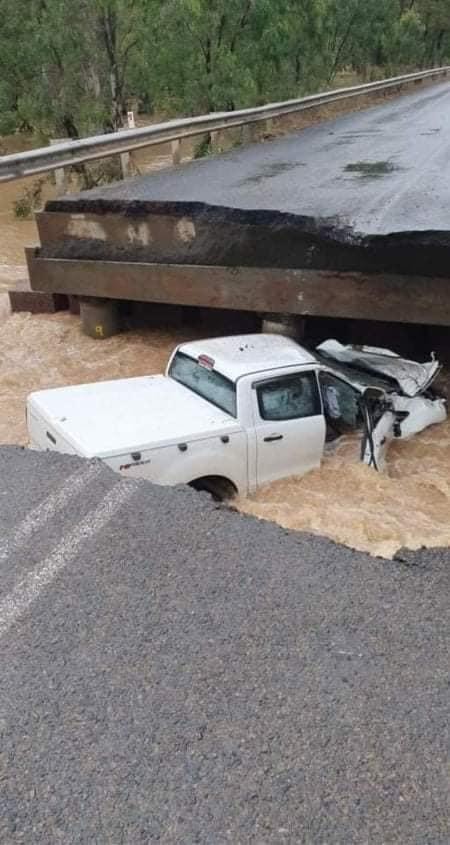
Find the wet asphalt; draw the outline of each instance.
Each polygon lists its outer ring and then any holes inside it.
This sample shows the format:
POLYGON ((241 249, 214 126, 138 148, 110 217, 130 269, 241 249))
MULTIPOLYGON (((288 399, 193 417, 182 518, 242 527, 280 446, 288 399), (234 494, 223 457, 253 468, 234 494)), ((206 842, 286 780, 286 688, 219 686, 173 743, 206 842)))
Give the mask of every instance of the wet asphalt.
POLYGON ((315 845, 409 843, 440 845, 450 842, 449 736, 450 658, 448 603, 450 556, 448 549, 400 554, 394 562, 381 561, 314 536, 299 534, 233 512, 186 488, 169 489, 120 479, 105 467, 54 454, 43 455, 5 446, 0 451, 0 640, 2 681, 0 687, 0 842, 5 843, 259 843, 311 843, 315 845))
MULTIPOLYGON (((236 148, 230 152, 88 192, 83 194, 83 205, 96 199, 177 203, 197 202, 234 209, 279 211, 284 213, 331 219, 341 226, 349 226, 359 233, 371 235, 410 231, 447 231, 449 225, 450 183, 448 177, 450 154, 450 82, 427 87, 391 100, 385 104, 319 124, 276 140, 236 148)), ((68 208, 79 201, 77 195, 64 197, 64 206, 68 208)))

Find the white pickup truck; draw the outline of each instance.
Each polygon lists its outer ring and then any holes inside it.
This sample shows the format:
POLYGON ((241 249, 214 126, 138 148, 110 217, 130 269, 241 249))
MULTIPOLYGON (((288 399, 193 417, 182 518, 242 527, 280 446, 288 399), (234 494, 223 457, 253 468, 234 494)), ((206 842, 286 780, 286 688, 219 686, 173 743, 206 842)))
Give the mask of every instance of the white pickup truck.
POLYGON ((142 477, 163 485, 188 484, 223 498, 255 491, 257 487, 283 477, 303 474, 319 466, 327 443, 350 431, 362 431, 361 459, 380 469, 387 446, 393 437, 407 437, 446 418, 446 403, 428 390, 440 366, 434 359, 425 365, 405 360, 386 350, 345 346, 329 340, 312 353, 291 340, 277 335, 259 334, 189 342, 176 348, 169 361, 166 374, 59 388, 32 393, 27 400, 27 420, 31 448, 100 458, 114 470, 132 477, 142 477))

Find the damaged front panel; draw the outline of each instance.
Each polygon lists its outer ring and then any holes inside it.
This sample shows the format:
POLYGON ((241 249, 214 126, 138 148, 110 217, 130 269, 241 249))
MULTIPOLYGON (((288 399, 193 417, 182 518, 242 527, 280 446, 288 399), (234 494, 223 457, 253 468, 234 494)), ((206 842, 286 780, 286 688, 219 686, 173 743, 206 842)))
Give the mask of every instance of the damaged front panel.
POLYGON ((390 350, 367 346, 343 345, 335 340, 327 340, 316 348, 320 353, 330 359, 372 373, 376 373, 394 381, 401 392, 407 396, 412 397, 424 392, 431 384, 441 369, 440 363, 433 358, 424 364, 402 358, 390 350))
POLYGON ((360 415, 353 414, 353 430, 363 429, 361 460, 377 469, 383 468, 388 447, 393 438, 407 439, 432 425, 444 422, 447 417, 447 401, 428 390, 440 370, 440 363, 432 357, 431 361, 424 364, 402 358, 390 350, 366 346, 345 346, 334 340, 328 340, 317 346, 318 359, 335 374, 333 404, 324 401, 326 414, 335 430, 343 433, 342 425, 348 425, 352 421, 348 411, 348 390, 339 388, 349 381, 359 393, 360 415))

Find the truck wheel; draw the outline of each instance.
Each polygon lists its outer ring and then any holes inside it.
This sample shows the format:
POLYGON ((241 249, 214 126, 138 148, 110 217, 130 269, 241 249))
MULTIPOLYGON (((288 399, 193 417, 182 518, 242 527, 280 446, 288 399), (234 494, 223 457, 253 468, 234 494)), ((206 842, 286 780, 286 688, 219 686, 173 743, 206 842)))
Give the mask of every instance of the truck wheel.
POLYGON ((223 502, 233 498, 237 494, 237 490, 234 484, 226 478, 217 476, 210 476, 194 480, 188 485, 198 491, 205 491, 209 493, 215 501, 223 502))

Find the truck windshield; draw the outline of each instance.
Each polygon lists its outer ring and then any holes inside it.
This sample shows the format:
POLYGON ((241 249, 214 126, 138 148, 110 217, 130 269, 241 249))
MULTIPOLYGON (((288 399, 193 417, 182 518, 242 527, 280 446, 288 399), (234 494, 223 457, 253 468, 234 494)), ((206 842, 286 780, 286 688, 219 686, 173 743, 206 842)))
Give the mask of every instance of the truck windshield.
POLYGON ((172 362, 169 373, 170 377, 208 401, 228 414, 236 418, 237 414, 236 405, 236 385, 213 369, 209 369, 183 353, 177 352, 172 362))

